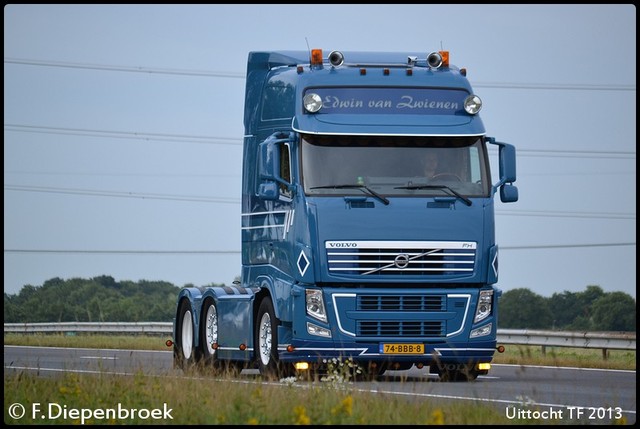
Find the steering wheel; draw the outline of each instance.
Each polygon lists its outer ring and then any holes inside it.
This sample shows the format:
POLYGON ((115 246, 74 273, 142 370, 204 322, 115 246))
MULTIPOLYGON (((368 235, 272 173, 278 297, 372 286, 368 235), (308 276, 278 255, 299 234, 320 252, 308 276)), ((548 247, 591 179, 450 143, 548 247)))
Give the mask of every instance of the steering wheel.
POLYGON ((451 173, 440 173, 435 175, 430 179, 432 180, 436 179, 447 180, 451 180, 462 181, 460 177, 458 175, 451 173))

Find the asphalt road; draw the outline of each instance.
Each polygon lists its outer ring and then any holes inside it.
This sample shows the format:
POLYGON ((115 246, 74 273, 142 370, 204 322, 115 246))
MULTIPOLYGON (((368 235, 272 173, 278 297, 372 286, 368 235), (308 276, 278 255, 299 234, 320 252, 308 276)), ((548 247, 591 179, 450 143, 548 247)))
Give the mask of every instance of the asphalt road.
MULTIPOLYGON (((414 400, 427 399, 431 401, 462 401, 490 404, 518 424, 531 420, 531 415, 526 413, 532 403, 541 414, 537 417, 550 423, 593 424, 608 424, 617 417, 624 416, 629 424, 636 423, 636 371, 630 371, 506 365, 493 365, 489 374, 471 382, 440 382, 436 376, 428 374, 428 369, 413 368, 407 371, 389 371, 378 380, 354 382, 354 388, 364 391, 398 395, 414 400)), ((173 368, 171 351, 148 351, 9 346, 4 345, 4 360, 5 376, 15 371, 35 371, 42 376, 57 376, 66 372, 130 374, 139 373, 171 377, 185 377, 182 371, 173 368)), ((262 383, 256 370, 244 370, 238 377, 245 382, 253 380, 257 383, 262 383)))

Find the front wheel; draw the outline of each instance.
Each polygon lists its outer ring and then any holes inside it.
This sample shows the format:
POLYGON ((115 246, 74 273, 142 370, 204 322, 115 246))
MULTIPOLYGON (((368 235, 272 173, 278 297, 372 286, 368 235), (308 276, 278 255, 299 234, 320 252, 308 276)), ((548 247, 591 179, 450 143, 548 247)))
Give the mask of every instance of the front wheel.
POLYGON ((277 322, 273 305, 270 298, 266 298, 261 301, 257 315, 257 323, 255 324, 254 345, 259 371, 263 376, 271 378, 277 377, 281 375, 289 375, 289 365, 281 364, 278 357, 278 351, 277 322))

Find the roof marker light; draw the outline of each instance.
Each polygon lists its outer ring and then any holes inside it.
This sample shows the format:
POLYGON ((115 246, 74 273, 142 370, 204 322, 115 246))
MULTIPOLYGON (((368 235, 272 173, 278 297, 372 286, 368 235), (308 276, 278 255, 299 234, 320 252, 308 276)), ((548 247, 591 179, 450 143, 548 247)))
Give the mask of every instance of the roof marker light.
POLYGON ((310 61, 312 66, 315 65, 322 65, 323 61, 322 56, 322 49, 312 49, 311 52, 311 59, 310 61))
POLYGON ((441 66, 444 67, 448 67, 449 65, 449 51, 445 51, 441 50, 439 53, 442 59, 442 63, 441 66))

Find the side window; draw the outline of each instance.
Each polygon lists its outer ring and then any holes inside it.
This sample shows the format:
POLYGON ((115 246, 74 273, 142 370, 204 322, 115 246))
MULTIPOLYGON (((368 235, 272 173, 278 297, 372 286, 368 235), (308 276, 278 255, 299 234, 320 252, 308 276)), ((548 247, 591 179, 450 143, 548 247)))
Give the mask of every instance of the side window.
MULTIPOLYGON (((288 143, 281 143, 279 148, 280 156, 280 177, 288 184, 292 183, 291 169, 290 158, 290 147, 288 143)), ((279 184, 280 194, 290 198, 292 195, 292 193, 288 186, 282 183, 279 184)))
POLYGON ((470 150, 469 154, 470 158, 470 176, 469 181, 473 183, 481 183, 482 179, 480 167, 480 156, 477 147, 470 147, 469 150, 470 150))

